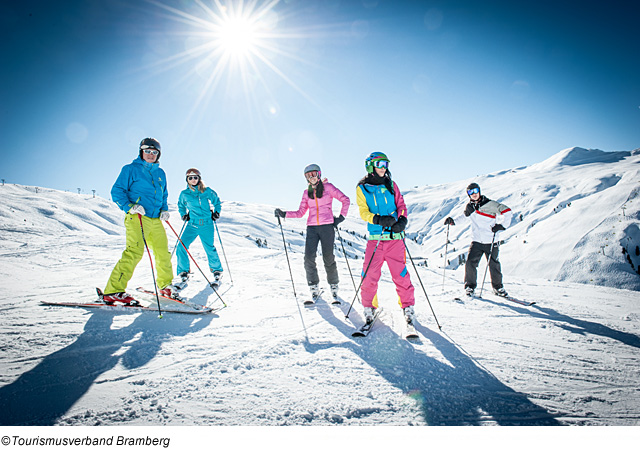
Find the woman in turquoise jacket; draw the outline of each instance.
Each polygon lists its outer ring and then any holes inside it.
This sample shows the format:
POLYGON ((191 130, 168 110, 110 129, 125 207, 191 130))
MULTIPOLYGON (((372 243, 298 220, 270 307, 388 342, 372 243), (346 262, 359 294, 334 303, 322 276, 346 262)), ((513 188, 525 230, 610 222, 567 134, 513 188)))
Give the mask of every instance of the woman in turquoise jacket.
MULTIPOLYGON (((202 180, 200 170, 191 167, 186 173, 187 188, 180 193, 178 204, 178 211, 182 218, 187 224, 182 235, 181 239, 187 250, 194 239, 199 237, 207 255, 210 270, 214 275, 214 284, 219 284, 223 269, 216 249, 214 245, 214 221, 220 217, 221 205, 220 199, 214 190, 205 186, 202 180)), ((183 246, 179 245, 177 251, 177 273, 185 282, 188 277, 190 266, 188 254, 183 246)))

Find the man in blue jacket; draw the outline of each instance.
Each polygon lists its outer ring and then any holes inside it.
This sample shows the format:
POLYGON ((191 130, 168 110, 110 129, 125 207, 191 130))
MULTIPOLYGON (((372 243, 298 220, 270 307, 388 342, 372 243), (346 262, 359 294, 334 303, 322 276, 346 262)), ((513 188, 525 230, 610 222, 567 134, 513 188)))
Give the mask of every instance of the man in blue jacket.
POLYGON ((135 301, 132 296, 125 292, 128 283, 145 250, 142 232, 142 227, 148 245, 155 255, 156 281, 162 295, 169 296, 177 296, 177 289, 171 284, 173 279, 171 257, 168 251, 168 240, 162 222, 169 220, 167 200, 168 196, 165 172, 161 169, 158 162, 161 154, 160 142, 152 138, 146 138, 141 141, 139 155, 132 163, 123 167, 111 191, 112 200, 125 212, 126 248, 113 270, 104 290, 103 300, 108 303, 116 302, 130 304, 135 301))

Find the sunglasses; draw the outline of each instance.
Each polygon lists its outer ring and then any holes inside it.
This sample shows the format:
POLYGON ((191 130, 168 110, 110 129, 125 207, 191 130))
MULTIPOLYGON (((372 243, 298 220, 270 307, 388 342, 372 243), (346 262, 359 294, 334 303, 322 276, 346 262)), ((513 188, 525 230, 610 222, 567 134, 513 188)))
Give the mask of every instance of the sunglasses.
MULTIPOLYGON (((153 149, 153 150, 142 148, 145 154, 152 154, 157 156, 160 152, 157 150, 153 149)), ((144 145, 143 147, 145 147, 144 145)))
POLYGON ((201 178, 197 175, 191 175, 187 177, 187 180, 198 180, 201 178))
POLYGON ((373 162, 373 166, 377 168, 383 168, 387 169, 389 164, 389 161, 385 160, 376 160, 374 161, 373 162))
POLYGON ((474 189, 467 190, 467 194, 470 196, 474 194, 478 194, 480 193, 480 189, 478 188, 472 188, 474 189))

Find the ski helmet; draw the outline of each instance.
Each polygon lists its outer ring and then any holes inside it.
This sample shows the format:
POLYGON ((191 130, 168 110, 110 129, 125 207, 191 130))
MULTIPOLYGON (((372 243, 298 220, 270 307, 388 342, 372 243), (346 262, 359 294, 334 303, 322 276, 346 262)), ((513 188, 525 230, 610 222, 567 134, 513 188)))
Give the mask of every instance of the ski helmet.
POLYGON ((467 192, 468 196, 471 196, 473 192, 470 192, 476 189, 478 194, 481 194, 480 186, 476 183, 472 183, 467 186, 467 192))
POLYGON ((374 167, 383 167, 387 169, 390 162, 388 158, 384 153, 380 152, 373 152, 366 158, 365 163, 365 168, 369 174, 374 172, 374 167))
POLYGON ((146 149, 154 149, 158 151, 158 156, 157 154, 156 162, 158 162, 160 158, 161 154, 161 146, 158 140, 149 137, 144 139, 140 142, 139 149, 139 155, 142 160, 143 152, 146 149))
POLYGON ((201 174, 199 170, 195 168, 191 168, 187 170, 185 177, 187 178, 191 175, 192 176, 198 176, 201 180, 201 174))
POLYGON ((317 171, 318 173, 318 179, 321 179, 321 169, 319 165, 315 164, 311 164, 307 166, 306 166, 304 170, 304 174, 306 179, 306 174, 313 171, 317 171))

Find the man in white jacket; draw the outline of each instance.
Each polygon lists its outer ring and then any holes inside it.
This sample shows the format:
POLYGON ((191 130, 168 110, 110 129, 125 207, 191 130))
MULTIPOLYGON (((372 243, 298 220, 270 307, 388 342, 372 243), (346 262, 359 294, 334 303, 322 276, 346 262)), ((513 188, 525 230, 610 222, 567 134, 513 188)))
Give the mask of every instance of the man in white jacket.
MULTIPOLYGON (((477 268, 483 255, 487 256, 494 294, 505 297, 508 295, 503 286, 502 280, 501 265, 498 258, 499 250, 499 232, 505 230, 511 222, 512 212, 510 208, 503 204, 489 199, 481 194, 480 187, 477 183, 471 183, 467 188, 467 194, 470 200, 465 209, 464 215, 470 218, 472 225, 472 239, 465 267, 465 290, 467 295, 472 296, 477 285, 477 268)), ((447 217, 444 225, 456 225, 451 217, 447 217)))

